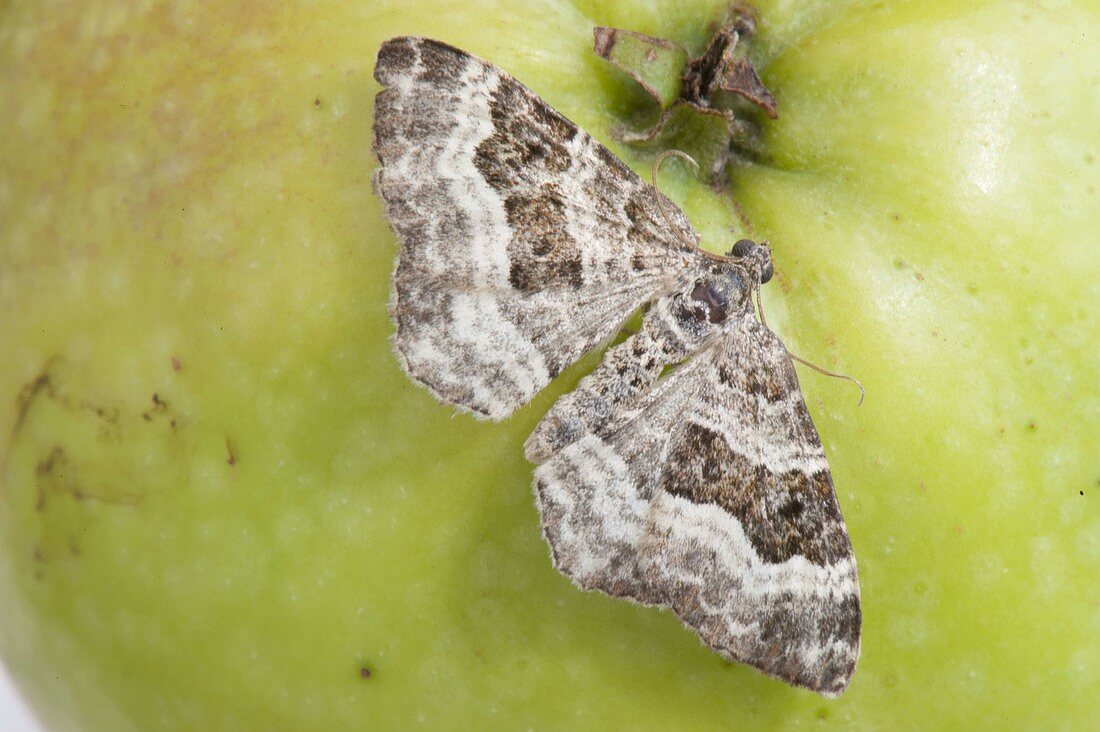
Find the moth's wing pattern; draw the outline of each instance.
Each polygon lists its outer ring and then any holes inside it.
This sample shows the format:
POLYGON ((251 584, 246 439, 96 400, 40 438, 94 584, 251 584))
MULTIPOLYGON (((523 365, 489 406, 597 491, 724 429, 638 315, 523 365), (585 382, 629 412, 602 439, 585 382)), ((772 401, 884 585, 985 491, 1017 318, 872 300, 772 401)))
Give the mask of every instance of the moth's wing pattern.
POLYGON ((374 77, 386 87, 375 99, 375 151, 381 162, 374 183, 401 244, 392 282, 390 310, 396 329, 393 343, 407 373, 442 400, 490 418, 503 418, 525 403, 563 369, 614 333, 634 310, 672 287, 677 276, 696 256, 697 236, 681 212, 642 180, 605 148, 505 72, 462 51, 433 40, 407 37, 389 40, 380 48, 374 77))
POLYGON ((805 406, 790 359, 778 338, 746 312, 692 359, 658 381, 647 394, 600 429, 562 449, 535 470, 536 488, 543 526, 556 566, 579 585, 645 604, 668 606, 714 650, 783 680, 831 696, 845 689, 858 659, 861 617, 856 566, 821 444, 805 406))

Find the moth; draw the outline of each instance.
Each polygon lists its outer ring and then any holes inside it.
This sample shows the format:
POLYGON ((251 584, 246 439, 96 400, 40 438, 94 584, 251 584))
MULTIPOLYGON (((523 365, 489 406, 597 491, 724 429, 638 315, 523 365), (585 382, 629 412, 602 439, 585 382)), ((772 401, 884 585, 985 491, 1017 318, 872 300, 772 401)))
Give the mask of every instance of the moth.
POLYGON ((725 257, 707 253, 683 212, 604 147, 507 73, 457 48, 426 38, 400 37, 381 45, 374 74, 383 87, 374 106, 375 189, 399 241, 389 303, 395 353, 408 376, 443 402, 492 420, 506 419, 584 353, 610 341, 632 314, 645 309, 639 330, 605 352, 602 363, 549 409, 523 448, 534 469, 535 498, 554 565, 578 586, 647 605, 670 607, 713 651, 792 684, 835 697, 847 687, 859 655, 861 615, 856 565, 826 459, 785 346, 756 318, 750 295, 774 274, 770 250, 749 240, 739 240, 725 257))

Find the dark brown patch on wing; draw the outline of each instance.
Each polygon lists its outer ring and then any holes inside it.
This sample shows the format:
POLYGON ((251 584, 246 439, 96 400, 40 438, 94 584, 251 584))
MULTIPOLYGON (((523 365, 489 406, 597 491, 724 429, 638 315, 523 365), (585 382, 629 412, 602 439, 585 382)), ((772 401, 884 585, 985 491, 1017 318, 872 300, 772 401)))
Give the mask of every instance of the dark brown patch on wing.
POLYGON ((469 57, 466 53, 446 44, 430 40, 426 40, 420 44, 420 65, 419 78, 429 83, 441 86, 448 86, 459 83, 462 74, 469 62, 469 57))
POLYGON ((568 231, 565 204, 554 184, 545 184, 533 193, 512 192, 505 201, 506 218, 512 230, 512 237, 508 244, 510 266, 509 279, 511 285, 521 292, 533 292, 562 285, 578 288, 584 284, 584 269, 580 249, 568 231))
POLYGON ((856 658, 855 654, 828 652, 823 654, 816 667, 808 668, 799 654, 789 653, 792 636, 815 643, 820 648, 830 648, 839 641, 849 648, 858 647, 861 624, 861 611, 858 595, 850 594, 835 602, 817 605, 822 614, 808 622, 806 595, 784 592, 769 599, 769 612, 759 615, 760 628, 759 633, 760 655, 753 663, 773 674, 819 690, 836 691, 843 689, 852 673, 856 658))
POLYGON ((379 50, 374 71, 374 78, 383 85, 390 85, 395 76, 407 73, 416 62, 417 54, 411 38, 396 38, 383 43, 379 50))
MULTIPOLYGON (((745 360, 738 362, 727 361, 718 364, 718 376, 720 383, 740 391, 763 397, 765 401, 773 404, 781 401, 793 392, 797 392, 799 388, 793 368, 780 366, 764 361, 753 362, 745 360)), ((811 428, 810 432, 816 433, 811 428)))
POLYGON ((776 474, 734 452, 719 433, 690 422, 683 435, 670 454, 660 484, 664 490, 697 503, 717 504, 738 519, 758 554, 765 562, 780 563, 800 554, 821 567, 850 555, 850 544, 836 499, 830 474, 824 470, 808 475, 798 470, 776 474))
POLYGON ((494 132, 479 144, 475 152, 475 165, 487 182, 495 189, 502 192, 525 184, 536 184, 568 170, 572 162, 572 157, 566 145, 578 134, 578 128, 513 79, 501 78, 489 104, 490 114, 494 124, 494 132))
POLYGON ((624 209, 629 225, 627 231, 628 240, 639 247, 643 247, 652 241, 659 240, 652 228, 653 223, 652 214, 646 205, 646 195, 640 190, 635 192, 627 199, 624 209))
POLYGON ((785 385, 775 378, 773 374, 764 373, 762 369, 751 369, 743 374, 745 390, 754 395, 763 397, 768 403, 775 403, 780 401, 791 392, 789 385, 785 385))

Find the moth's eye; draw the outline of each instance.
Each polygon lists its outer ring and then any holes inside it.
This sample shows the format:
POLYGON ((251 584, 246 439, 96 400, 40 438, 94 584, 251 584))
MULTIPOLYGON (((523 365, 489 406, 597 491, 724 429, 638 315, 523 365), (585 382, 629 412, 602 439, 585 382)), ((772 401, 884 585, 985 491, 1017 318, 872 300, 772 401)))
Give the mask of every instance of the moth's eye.
POLYGON ((697 306, 693 309, 692 314, 698 322, 707 319, 712 323, 719 323, 724 321, 727 316, 728 301, 725 295, 717 290, 712 285, 702 282, 698 282, 690 295, 693 300, 708 307, 697 306))
POLYGON ((730 252, 729 256, 740 258, 748 256, 758 245, 754 241, 747 239, 743 239, 736 242, 730 252))
POLYGON ((761 284, 765 284, 771 280, 774 274, 774 265, 770 258, 768 258, 761 275, 761 284))

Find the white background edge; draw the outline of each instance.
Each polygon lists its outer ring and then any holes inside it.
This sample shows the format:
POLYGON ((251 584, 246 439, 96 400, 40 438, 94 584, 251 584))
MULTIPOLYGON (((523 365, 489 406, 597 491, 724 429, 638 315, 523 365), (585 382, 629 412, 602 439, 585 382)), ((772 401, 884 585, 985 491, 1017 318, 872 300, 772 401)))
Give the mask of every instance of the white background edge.
POLYGON ((4 732, 42 732, 42 728, 21 697, 4 665, 0 662, 0 729, 4 732))

